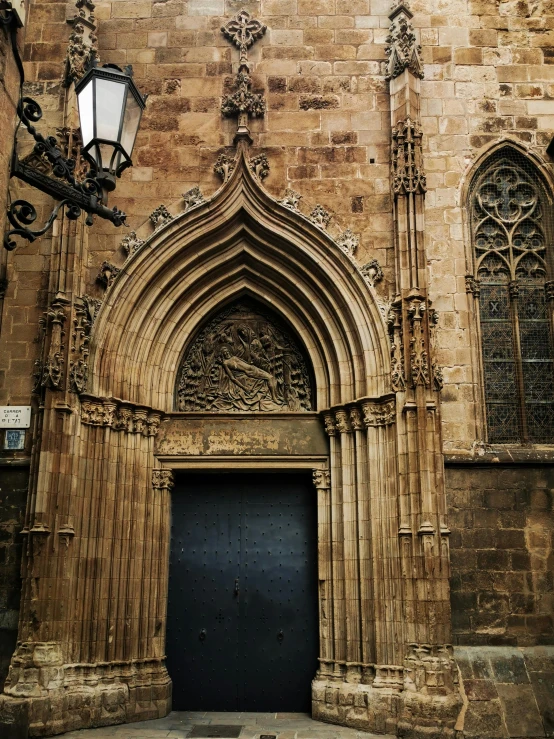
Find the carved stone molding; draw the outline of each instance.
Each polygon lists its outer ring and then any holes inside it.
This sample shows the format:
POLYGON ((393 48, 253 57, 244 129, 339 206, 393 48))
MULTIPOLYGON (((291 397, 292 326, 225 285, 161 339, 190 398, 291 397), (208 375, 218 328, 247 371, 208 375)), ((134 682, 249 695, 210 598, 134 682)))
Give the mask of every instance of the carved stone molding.
POLYGON ((402 690, 404 686, 404 667, 391 665, 379 665, 375 667, 375 677, 373 683, 374 688, 379 689, 385 689, 402 690))
POLYGON ((172 469, 162 468, 152 469, 152 485, 155 490, 171 490, 174 486, 174 477, 172 469))
POLYGON ((44 361, 38 360, 35 363, 34 381, 33 392, 37 392, 42 387, 58 390, 62 389, 63 378, 65 343, 64 345, 65 332, 63 327, 67 317, 65 310, 67 301, 56 300, 44 314, 39 323, 42 335, 42 351, 49 340, 48 348, 44 361))
POLYGON ((422 147, 422 131, 420 123, 409 118, 398 123, 392 130, 392 156, 393 190, 396 195, 412 193, 418 193, 422 194, 426 192, 426 176, 423 168, 422 147))
POLYGON ((393 79, 399 76, 406 68, 416 77, 423 78, 423 68, 421 58, 421 47, 418 43, 411 22, 413 15, 410 10, 407 2, 403 2, 394 8, 389 17, 391 21, 390 32, 386 39, 385 53, 388 59, 386 79, 393 79))
POLYGON ((116 431, 122 431, 129 433, 139 434, 146 437, 156 436, 162 419, 162 412, 143 406, 139 406, 116 398, 99 398, 89 395, 81 394, 81 422, 87 425, 109 427, 116 431))
POLYGON ((327 229, 328 226, 331 219, 331 215, 321 204, 317 204, 312 211, 309 217, 310 221, 323 230, 327 229))
POLYGON ((359 245, 359 238, 352 230, 348 228, 336 239, 336 242, 343 251, 348 255, 352 257, 354 256, 359 245))
POLYGON ((260 181, 267 177, 270 171, 270 165, 266 155, 265 154, 261 154, 257 156, 250 159, 249 166, 255 177, 257 177, 260 181))
POLYGON ((98 59, 98 44, 96 20, 94 13, 95 5, 88 0, 77 0, 75 6, 77 11, 73 19, 67 21, 73 26, 69 38, 66 59, 66 68, 64 80, 64 84, 67 88, 73 82, 77 82, 83 76, 92 60, 98 59))
POLYGON ((323 469, 317 468, 312 470, 312 477, 313 483, 315 488, 319 490, 329 490, 331 486, 331 478, 329 469, 323 469))
POLYGON ((172 221, 174 217, 168 210, 164 204, 161 204, 150 214, 149 219, 154 227, 154 231, 156 231, 164 226, 168 223, 172 221))
POLYGON ((341 434, 352 433, 352 427, 350 423, 350 415, 348 409, 339 409, 335 411, 335 422, 337 431, 341 434))
POLYGON ((392 302, 387 319, 391 349, 391 383, 393 391, 398 392, 405 391, 406 385, 404 363, 404 346, 402 332, 402 305, 398 302, 392 302))
POLYGON ((101 305, 100 300, 85 295, 77 299, 74 312, 70 363, 69 368, 70 390, 82 394, 86 389, 88 378, 88 362, 90 337, 93 324, 101 305))
POLYGON ((238 116, 239 122, 239 129, 241 125, 247 129, 247 123, 250 118, 263 117, 266 111, 266 103, 262 94, 251 92, 252 80, 248 71, 243 70, 238 73, 235 80, 236 91, 232 94, 224 97, 221 108, 222 114, 226 117, 238 116))
POLYGON ((453 656, 453 650, 451 645, 409 644, 408 653, 405 659, 406 681, 411 689, 436 695, 447 695, 453 692, 458 684, 458 671, 453 656))
POLYGON ((373 259, 361 267, 360 271, 368 283, 373 287, 380 282, 381 282, 384 276, 382 269, 377 259, 373 259))
POLYGON ((363 419, 366 427, 387 426, 396 422, 396 403, 394 399, 385 399, 387 400, 374 401, 372 400, 362 401, 361 405, 363 413, 363 419))
POLYGON ((105 261, 102 265, 98 274, 96 278, 96 281, 104 286, 106 290, 108 290, 119 273, 122 270, 109 262, 105 261))
POLYGON ((426 301, 421 298, 416 298, 411 300, 407 310, 408 319, 410 324, 410 366, 412 387, 419 385, 430 386, 429 363, 429 350, 427 344, 425 333, 424 318, 427 307, 426 301))
POLYGON ((178 409, 182 411, 238 412, 259 411, 269 412, 286 411, 306 411, 312 408, 312 389, 306 361, 295 339, 279 321, 245 299, 225 309, 209 322, 186 351, 178 376, 177 399, 178 409))
POLYGON ((349 408, 350 418, 350 424, 353 431, 360 431, 364 429, 364 425, 362 413, 360 406, 353 406, 349 408))
POLYGON ((196 186, 183 194, 183 198, 185 206, 185 213, 197 206, 205 202, 205 199, 202 193, 200 188, 196 186))
POLYGON ((323 414, 325 429, 326 433, 331 437, 335 436, 337 432, 337 429, 334 414, 330 412, 326 412, 323 414))
POLYGON ((236 159, 225 154, 220 154, 213 168, 216 175, 225 183, 229 178, 233 172, 236 166, 236 159))
POLYGON ((554 301, 554 281, 548 281, 546 282, 545 283, 545 290, 546 300, 549 301, 554 301))
POLYGON ((121 248, 123 249, 127 256, 132 256, 145 242, 145 240, 138 238, 136 233, 134 230, 129 232, 122 240, 120 243, 121 248))
POLYGON ((279 203, 290 209, 294 211, 299 211, 299 203, 303 196, 291 189, 286 189, 284 198, 278 201, 279 203))
POLYGON ((471 294, 475 297, 478 298, 480 294, 480 284, 478 280, 471 274, 467 274, 465 277, 465 285, 466 293, 471 294))
POLYGON ((370 427, 387 426, 396 422, 396 400, 389 395, 382 398, 362 399, 343 407, 334 408, 323 413, 326 433, 331 436, 338 434, 349 434, 355 431, 361 431, 370 427))

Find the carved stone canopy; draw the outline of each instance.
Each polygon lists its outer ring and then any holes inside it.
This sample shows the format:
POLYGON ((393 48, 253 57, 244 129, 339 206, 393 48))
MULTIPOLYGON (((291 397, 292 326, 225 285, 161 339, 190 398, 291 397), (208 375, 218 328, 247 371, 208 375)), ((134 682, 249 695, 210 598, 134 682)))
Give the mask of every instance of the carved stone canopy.
POLYGON ((290 330, 275 316, 251 300, 244 298, 223 310, 202 329, 187 349, 179 371, 176 393, 176 404, 179 411, 238 412, 288 412, 309 411, 313 409, 313 396, 309 369, 298 342, 290 330))

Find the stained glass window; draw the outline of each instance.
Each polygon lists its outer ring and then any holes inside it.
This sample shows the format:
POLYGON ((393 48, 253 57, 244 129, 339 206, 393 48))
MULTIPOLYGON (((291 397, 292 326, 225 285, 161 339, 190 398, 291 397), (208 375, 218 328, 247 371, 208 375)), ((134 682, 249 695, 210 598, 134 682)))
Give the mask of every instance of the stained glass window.
POLYGON ((488 438, 491 443, 554 443, 554 345, 552 333, 552 313, 553 309, 552 284, 547 265, 548 250, 552 250, 552 206, 548 201, 538 172, 532 163, 514 149, 507 149, 491 157, 475 178, 471 190, 471 218, 478 290, 488 438))

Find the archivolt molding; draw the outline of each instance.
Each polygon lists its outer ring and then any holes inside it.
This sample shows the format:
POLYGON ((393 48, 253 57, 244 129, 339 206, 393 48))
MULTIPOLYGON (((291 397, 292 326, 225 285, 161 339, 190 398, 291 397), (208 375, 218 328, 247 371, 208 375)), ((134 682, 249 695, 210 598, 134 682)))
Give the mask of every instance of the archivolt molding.
POLYGON ((241 146, 227 180, 211 198, 172 218, 155 231, 128 258, 107 293, 95 326, 91 346, 91 391, 97 395, 127 397, 134 402, 172 410, 175 375, 187 340, 214 312, 244 294, 268 306, 290 324, 303 343, 314 370, 318 409, 370 395, 381 395, 390 390, 390 360, 386 328, 375 291, 348 250, 338 244, 328 232, 312 223, 308 216, 279 202, 265 191, 252 170, 247 147, 241 146))

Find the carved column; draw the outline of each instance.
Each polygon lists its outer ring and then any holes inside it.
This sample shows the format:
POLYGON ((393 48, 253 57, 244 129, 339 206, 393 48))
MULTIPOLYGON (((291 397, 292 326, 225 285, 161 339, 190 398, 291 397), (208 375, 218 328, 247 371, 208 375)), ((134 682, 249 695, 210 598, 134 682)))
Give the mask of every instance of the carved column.
POLYGON ((313 469, 313 482, 317 492, 318 528, 318 571, 319 593, 319 619, 320 653, 318 677, 324 678, 332 676, 334 651, 333 636, 333 604, 332 557, 331 510, 331 474, 329 469, 319 469, 313 469))
MULTIPOLYGON (((437 317, 429 302, 424 235, 424 212, 426 185, 422 149, 422 131, 420 123, 420 81, 423 75, 419 46, 411 23, 412 14, 406 2, 401 2, 390 13, 391 26, 386 48, 390 86, 392 137, 392 186, 395 229, 396 295, 389 317, 389 329, 391 340, 392 386, 397 395, 399 500, 395 550, 399 552, 397 576, 402 583, 403 599, 402 613, 403 631, 402 648, 389 650, 398 664, 404 664, 406 669, 406 686, 417 691, 444 696, 454 691, 455 666, 450 654, 450 611, 448 577, 448 542, 438 392, 442 384, 442 376, 433 356, 432 329, 437 317), (434 659, 439 652, 445 658, 436 660, 438 674, 428 679, 411 679, 414 674, 426 674, 425 660, 434 659)), ((450 704, 443 703, 443 721, 450 721, 459 696, 454 695, 450 704)), ((410 710, 418 716, 420 698, 412 697, 410 710)))
POLYGON ((360 607, 357 508, 355 441, 354 429, 351 424, 349 408, 335 410, 335 426, 340 435, 340 450, 341 480, 340 491, 342 506, 342 553, 344 588, 344 611, 345 625, 343 637, 345 639, 344 656, 346 663, 346 676, 349 681, 359 680, 361 658, 360 639, 360 607))

